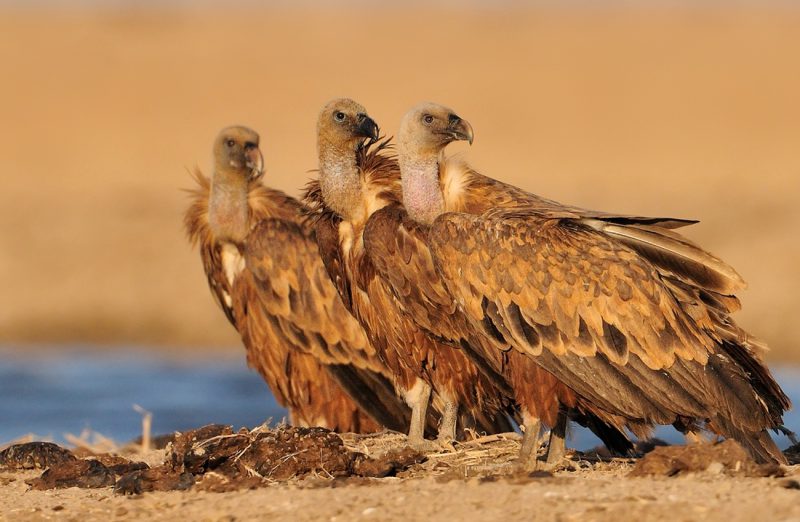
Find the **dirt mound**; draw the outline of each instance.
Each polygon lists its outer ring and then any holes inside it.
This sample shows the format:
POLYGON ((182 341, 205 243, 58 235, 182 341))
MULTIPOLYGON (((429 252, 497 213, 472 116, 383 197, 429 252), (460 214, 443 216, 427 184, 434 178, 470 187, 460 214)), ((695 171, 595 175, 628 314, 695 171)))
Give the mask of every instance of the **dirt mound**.
POLYGON ((147 492, 160 491, 185 490, 190 489, 195 483, 195 478, 191 473, 185 472, 182 473, 171 471, 166 466, 162 467, 133 471, 126 474, 119 478, 114 485, 114 492, 119 494, 136 495, 147 492))
POLYGON ((47 442, 28 442, 30 443, 16 444, 11 446, 0 452, 0 469, 20 470, 27 469, 45 469, 49 467, 71 461, 77 460, 73 453, 53 443, 47 442))
POLYGON ((348 477, 386 477, 424 460, 422 455, 406 448, 387 451, 374 458, 348 448, 338 434, 322 428, 311 428, 281 427, 275 430, 259 429, 251 431, 243 429, 234 434, 229 427, 209 426, 179 436, 168 450, 167 462, 172 472, 204 475, 213 472, 206 487, 213 490, 228 489, 237 486, 248 488, 272 482, 304 478, 313 475, 330 479, 348 477))
POLYGON ((299 428, 284 426, 276 429, 258 428, 251 431, 244 428, 234 433, 229 425, 210 425, 174 436, 160 465, 152 467, 143 462, 135 462, 118 455, 79 452, 80 458, 75 453, 50 443, 31 443, 12 446, 0 453, 0 464, 12 469, 46 469, 41 476, 27 481, 32 488, 40 490, 71 487, 94 488, 113 486, 117 494, 139 494, 155 491, 184 490, 194 487, 209 491, 227 491, 260 487, 275 483, 310 477, 333 479, 353 477, 364 478, 379 478, 394 475, 426 459, 422 454, 404 447, 393 447, 381 453, 370 456, 348 447, 339 435, 323 428, 299 428))
POLYGON ((651 475, 674 476, 690 473, 722 473, 733 476, 761 477, 772 476, 782 476, 782 468, 774 464, 757 464, 737 442, 732 440, 726 440, 715 444, 693 444, 685 446, 663 446, 657 447, 636 463, 629 476, 638 477, 651 475))
POLYGON ((34 489, 41 490, 72 487, 89 488, 98 488, 111 486, 115 485, 115 476, 114 472, 97 460, 76 459, 58 464, 46 470, 41 477, 31 480, 27 483, 34 489))

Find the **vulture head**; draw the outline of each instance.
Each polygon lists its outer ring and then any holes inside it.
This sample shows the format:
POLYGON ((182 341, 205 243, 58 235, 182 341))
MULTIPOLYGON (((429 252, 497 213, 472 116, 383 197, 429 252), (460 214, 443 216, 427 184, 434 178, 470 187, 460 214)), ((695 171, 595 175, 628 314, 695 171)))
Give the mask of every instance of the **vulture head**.
POLYGON ((216 171, 239 173, 251 179, 258 179, 263 173, 263 157, 259 147, 259 135, 253 130, 243 126, 233 126, 224 128, 218 135, 213 146, 216 171))
POLYGON ((377 140, 379 136, 379 129, 377 124, 368 116, 365 108, 353 100, 345 98, 339 98, 331 101, 326 104, 319 115, 317 128, 320 145, 324 144, 335 149, 356 149, 362 143, 364 139, 377 140))
POLYGON ((398 140, 400 148, 409 151, 414 151, 420 155, 437 154, 448 144, 457 140, 464 140, 472 144, 473 138, 473 130, 469 122, 461 118, 451 109, 435 103, 425 102, 414 107, 406 113, 401 122, 398 140))

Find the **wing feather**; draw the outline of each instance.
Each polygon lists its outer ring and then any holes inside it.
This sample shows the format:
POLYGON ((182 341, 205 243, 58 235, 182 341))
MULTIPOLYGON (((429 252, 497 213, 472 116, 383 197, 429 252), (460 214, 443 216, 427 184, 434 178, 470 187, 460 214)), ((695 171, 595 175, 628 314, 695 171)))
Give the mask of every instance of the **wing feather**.
POLYGON ((403 311, 413 318, 414 322, 434 336, 456 342, 461 338, 460 333, 454 324, 456 309, 455 303, 442 283, 436 270, 426 242, 427 227, 410 219, 403 208, 397 205, 390 205, 374 213, 368 222, 364 232, 364 245, 367 253, 379 275, 385 280, 396 296, 398 304, 403 311))
POLYGON ((260 222, 250 234, 245 253, 246 266, 254 274, 261 300, 269 313, 288 325, 284 330, 287 336, 293 338, 299 349, 308 351, 327 364, 354 364, 359 367, 378 371, 382 368, 361 327, 345 308, 324 267, 315 240, 298 224, 275 219, 265 219, 260 222))
POLYGON ((719 294, 730 295, 736 291, 746 287, 746 283, 733 268, 686 238, 670 230, 653 226, 641 225, 619 225, 591 219, 583 219, 582 222, 634 249, 663 270, 686 278, 694 283, 719 294))

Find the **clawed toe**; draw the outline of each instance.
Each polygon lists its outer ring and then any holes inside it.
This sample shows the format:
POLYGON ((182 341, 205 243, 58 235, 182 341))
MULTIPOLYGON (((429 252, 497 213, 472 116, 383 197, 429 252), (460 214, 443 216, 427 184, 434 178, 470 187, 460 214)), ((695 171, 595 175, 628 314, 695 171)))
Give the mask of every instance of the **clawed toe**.
POLYGON ((455 444, 455 440, 447 438, 449 439, 436 439, 435 443, 439 448, 440 451, 452 452, 456 451, 455 444))

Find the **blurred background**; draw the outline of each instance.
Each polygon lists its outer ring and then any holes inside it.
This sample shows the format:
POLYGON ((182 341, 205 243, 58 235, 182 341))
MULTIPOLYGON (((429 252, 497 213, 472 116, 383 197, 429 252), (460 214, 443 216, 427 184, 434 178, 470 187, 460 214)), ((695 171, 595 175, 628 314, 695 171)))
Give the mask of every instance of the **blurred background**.
MULTIPOLYGON (((182 407, 163 387, 183 371, 193 398, 213 403, 232 381, 240 383, 239 398, 257 405, 245 422, 280 414, 260 380, 245 369, 239 339, 210 296, 198 256, 185 240, 182 223, 192 167, 209 170, 211 141, 222 126, 241 122, 260 131, 267 169, 265 182, 296 196, 316 165, 314 128, 317 111, 330 97, 349 96, 362 102, 387 134, 393 134, 404 111, 423 99, 447 104, 472 123, 476 136, 473 147, 457 146, 481 172, 566 203, 615 212, 700 219, 685 233, 736 267, 749 283, 739 321, 772 347, 768 360, 788 376, 800 357, 800 243, 800 59, 800 7, 792 2, 504 2, 217 2, 116 2, 0 1, 0 303, 0 365, 6 369, 0 391, 27 412, 50 396, 71 397, 76 385, 63 373, 107 391, 125 381, 119 370, 128 368, 143 397, 101 395, 126 414, 118 418, 137 429, 128 402, 168 399, 174 411, 182 407), (211 367, 235 376, 230 381, 204 374, 211 367), (63 390, 41 391, 60 376, 63 390)), ((0 411, 0 442, 30 430, 48 430, 13 409, 0 411)), ((83 425, 102 425, 94 410, 77 416, 83 425)))

